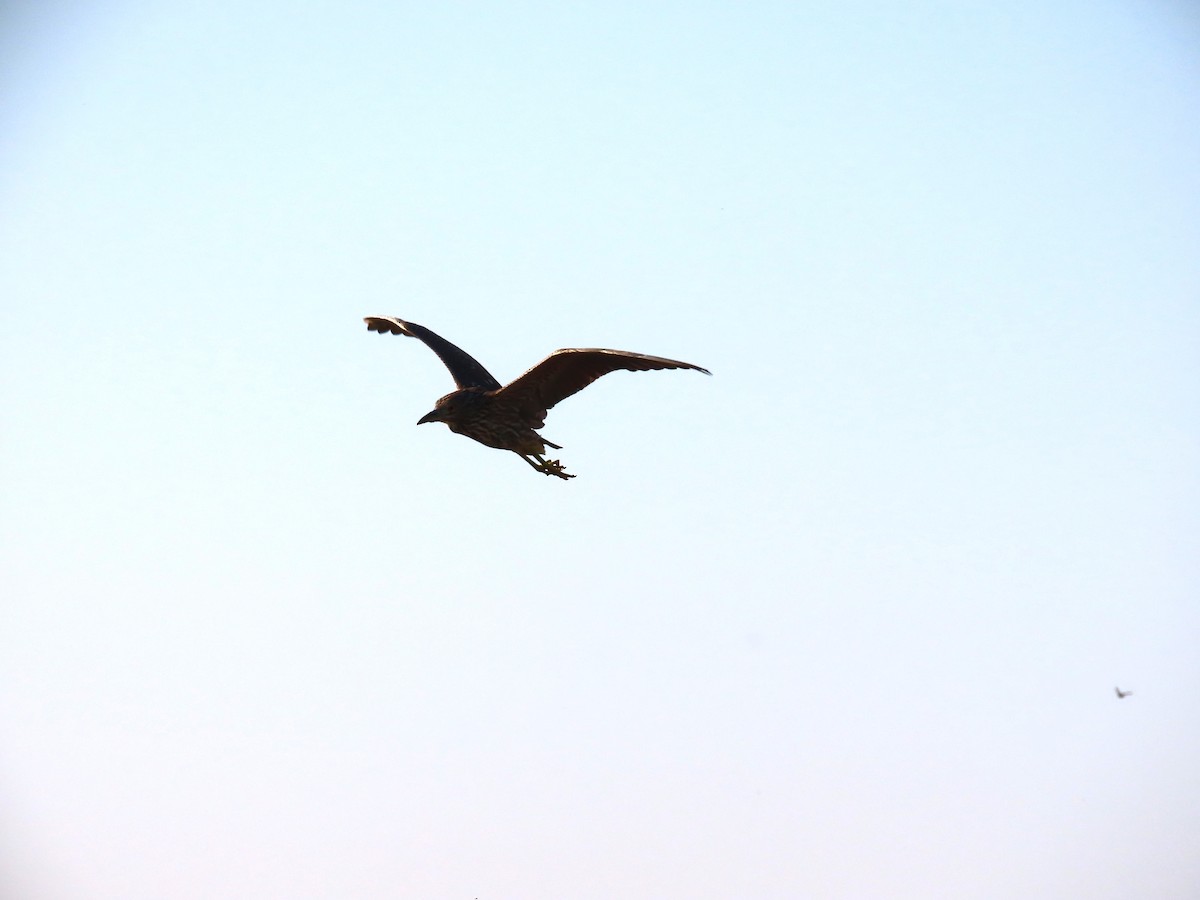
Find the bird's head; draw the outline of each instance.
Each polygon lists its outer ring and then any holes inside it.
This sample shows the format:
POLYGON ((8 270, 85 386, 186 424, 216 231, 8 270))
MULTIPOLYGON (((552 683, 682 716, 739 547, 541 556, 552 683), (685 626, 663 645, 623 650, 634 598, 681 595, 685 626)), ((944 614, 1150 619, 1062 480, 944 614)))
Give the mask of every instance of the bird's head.
POLYGON ((479 400, 477 392, 466 390, 458 390, 440 398, 436 401, 434 409, 419 419, 418 424, 423 424, 433 422, 443 422, 450 424, 459 420, 465 415, 469 418, 471 410, 477 407, 479 400))

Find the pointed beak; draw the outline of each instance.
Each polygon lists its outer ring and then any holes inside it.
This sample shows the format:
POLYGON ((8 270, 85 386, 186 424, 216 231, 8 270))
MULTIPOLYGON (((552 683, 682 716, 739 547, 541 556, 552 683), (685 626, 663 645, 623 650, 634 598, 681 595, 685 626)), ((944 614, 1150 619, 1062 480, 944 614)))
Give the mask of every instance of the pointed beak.
POLYGON ((441 421, 439 410, 435 409, 419 419, 417 424, 424 424, 434 422, 441 421))

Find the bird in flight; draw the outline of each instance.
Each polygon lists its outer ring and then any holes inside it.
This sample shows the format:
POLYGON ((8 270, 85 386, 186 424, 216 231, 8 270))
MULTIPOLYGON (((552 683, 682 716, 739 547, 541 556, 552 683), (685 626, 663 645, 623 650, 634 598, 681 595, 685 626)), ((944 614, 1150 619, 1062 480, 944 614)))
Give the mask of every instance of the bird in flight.
POLYGON ((1115 687, 1116 696, 1120 699, 1122 699, 1128 696, 1132 695, 1133 691, 1122 691, 1119 687, 1115 687))
POLYGON ((546 448, 563 449, 535 432, 543 426, 548 410, 610 372, 620 370, 639 371, 669 369, 688 369, 710 374, 708 370, 686 362, 618 350, 569 348, 556 351, 510 383, 502 386, 478 361, 456 346, 425 327, 393 317, 365 317, 368 331, 413 337, 422 341, 440 358, 450 372, 458 389, 436 400, 435 408, 420 419, 417 423, 444 422, 453 431, 493 448, 513 451, 540 473, 565 479, 576 477, 565 472, 560 461, 545 458, 546 448))

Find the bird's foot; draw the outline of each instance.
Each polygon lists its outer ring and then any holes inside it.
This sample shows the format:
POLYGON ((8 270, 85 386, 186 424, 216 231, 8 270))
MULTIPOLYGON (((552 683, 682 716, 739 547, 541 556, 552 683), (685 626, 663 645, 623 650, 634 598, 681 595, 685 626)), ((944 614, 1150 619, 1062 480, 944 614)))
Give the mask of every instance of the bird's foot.
POLYGON ((576 476, 566 473, 560 461, 556 460, 544 460, 538 470, 549 476, 555 476, 565 480, 576 476))
POLYGON ((576 477, 565 472, 560 461, 544 459, 540 454, 517 454, 533 468, 537 471, 549 476, 555 476, 565 480, 576 477))

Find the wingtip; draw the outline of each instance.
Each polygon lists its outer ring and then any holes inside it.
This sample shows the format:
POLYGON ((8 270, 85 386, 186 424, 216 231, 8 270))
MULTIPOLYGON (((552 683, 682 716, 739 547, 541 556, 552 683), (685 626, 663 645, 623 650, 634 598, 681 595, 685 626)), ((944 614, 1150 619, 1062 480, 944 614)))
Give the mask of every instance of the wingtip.
POLYGON ((399 320, 392 317, 376 316, 368 316, 363 318, 368 330, 382 334, 407 334, 399 320))

